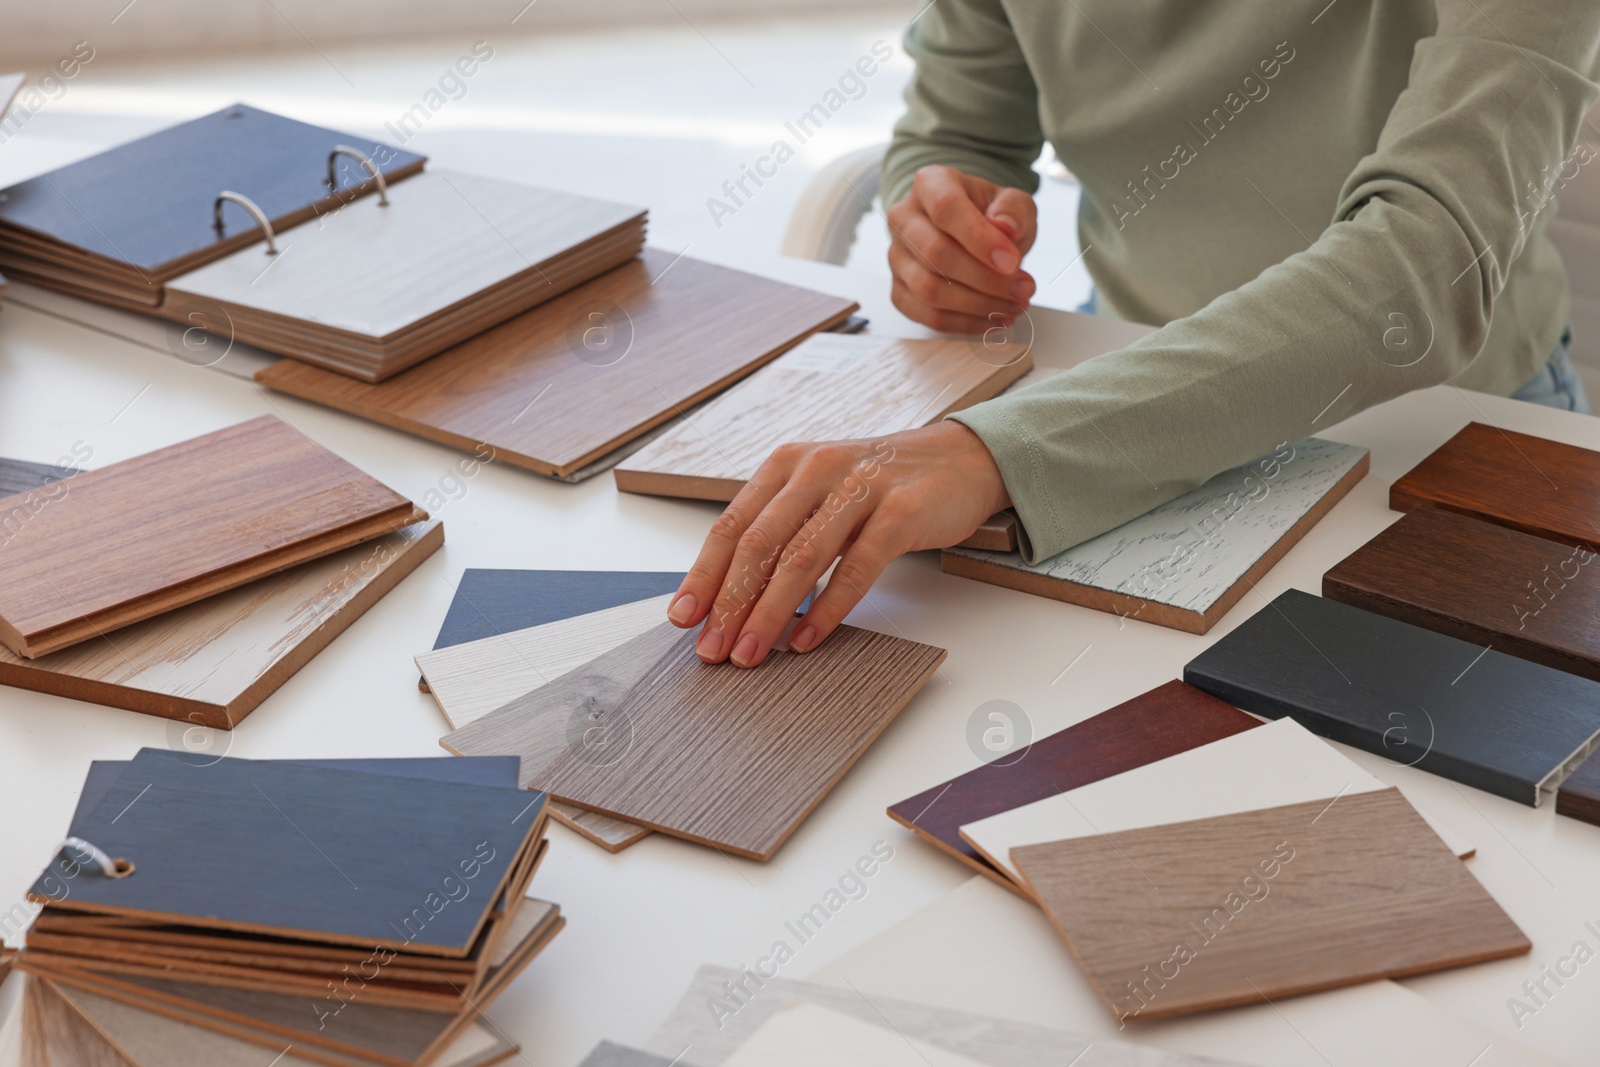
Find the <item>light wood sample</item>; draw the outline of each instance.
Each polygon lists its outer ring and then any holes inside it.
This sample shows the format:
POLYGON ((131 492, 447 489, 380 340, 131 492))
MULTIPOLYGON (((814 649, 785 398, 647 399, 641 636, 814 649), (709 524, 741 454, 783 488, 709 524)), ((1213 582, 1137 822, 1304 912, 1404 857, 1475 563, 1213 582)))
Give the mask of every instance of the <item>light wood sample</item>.
POLYGON ((0 543, 0 563, 8 577, 0 586, 0 642, 24 657, 37 657, 385 534, 427 517, 407 500, 272 416, 262 417, 72 478, 64 495, 35 511, 0 543))
POLYGON ((784 443, 877 437, 934 423, 949 414, 994 396, 1034 366, 1026 345, 1006 344, 994 349, 965 340, 914 340, 824 333, 812 336, 708 404, 683 423, 621 462, 613 471, 620 491, 730 502, 773 450, 784 443))
POLYGON ((1404 512, 1420 506, 1440 507, 1562 543, 1600 550, 1600 452, 1474 422, 1465 427, 1390 486, 1390 508, 1404 512))
POLYGON ((754 989, 746 975, 734 969, 703 965, 674 1009, 649 1042, 649 1049, 677 1059, 683 1067, 720 1067, 772 1014, 797 1001, 818 1005, 872 1025, 890 1028, 922 1043, 996 1067, 1200 1067, 1220 1067, 1220 1061, 991 1016, 908 1001, 842 985, 773 978, 754 989), (728 997, 729 987, 741 991, 742 1003, 735 1005, 728 997))
POLYGON ((443 526, 437 520, 418 524, 130 626, 30 660, 0 647, 0 684, 104 704, 219 729, 231 729, 443 544, 443 526))
MULTIPOLYGON (((695 633, 664 625, 611 654, 637 647, 637 658, 617 673, 631 680, 624 687, 598 670, 577 670, 531 695, 531 702, 571 703, 558 689, 570 680, 619 694, 613 705, 596 699, 594 709, 605 717, 604 745, 588 746, 583 732, 536 780, 554 798, 758 860, 768 860, 937 669, 945 651, 901 638, 843 626, 809 654, 774 650, 758 671, 702 663, 693 651, 695 633)), ((503 714, 498 712, 474 724, 481 727, 503 714)))
MULTIPOLYGON (((998 868, 1018 879, 1014 850, 1039 843, 1116 833, 1391 788, 1293 720, 1282 719, 963 826, 961 836, 998 868)), ((1451 840, 1452 850, 1471 847, 1451 840)))
POLYGON ((147 310, 161 302, 161 283, 210 259, 261 240, 261 230, 242 207, 227 205, 222 233, 213 227, 212 203, 223 189, 249 195, 279 231, 340 206, 375 188, 375 182, 355 160, 347 160, 337 169, 338 186, 329 184, 328 152, 339 144, 355 146, 368 155, 391 184, 422 169, 425 157, 350 134, 311 125, 238 103, 217 112, 144 136, 10 187, 0 194, 0 264, 17 277, 115 304, 147 310))
POLYGON ((648 248, 642 256, 381 383, 367 384, 289 359, 261 371, 255 379, 267 387, 545 475, 566 476, 734 382, 814 332, 844 320, 857 307, 853 302, 648 248))
POLYGON ((980 1062, 814 1003, 798 1000, 773 1013, 723 1062, 729 1067, 934 1067, 981 1067, 980 1062))
POLYGON ((1309 437, 1268 456, 1223 472, 1196 489, 1110 531, 1031 566, 1016 552, 993 553, 957 547, 942 553, 943 571, 1192 633, 1205 633, 1365 475, 1370 461, 1365 449, 1309 437))
POLYGON ((276 257, 259 245, 242 249, 169 281, 162 313, 178 321, 220 306, 241 340, 375 382, 636 257, 644 242, 644 209, 472 175, 429 170, 391 188, 386 206, 369 196, 279 236, 276 257))
POLYGON ((1217 817, 1031 845, 1013 850, 1013 860, 1104 1002, 1120 1020, 1154 1019, 1270 1000, 1386 977, 1406 976, 1527 953, 1529 940, 1395 789, 1389 789, 1217 817))

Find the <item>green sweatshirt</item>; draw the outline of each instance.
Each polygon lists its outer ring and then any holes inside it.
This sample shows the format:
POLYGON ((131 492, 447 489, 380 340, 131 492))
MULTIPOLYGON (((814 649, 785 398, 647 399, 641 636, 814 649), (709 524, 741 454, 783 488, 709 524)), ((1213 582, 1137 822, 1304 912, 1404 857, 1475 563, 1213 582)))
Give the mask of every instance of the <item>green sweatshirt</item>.
POLYGON ((1046 139, 1083 185, 1078 232, 1103 313, 1164 327, 1141 342, 955 416, 979 435, 996 458, 1023 526, 1023 554, 1034 563, 1181 495, 1213 475, 1405 392, 1445 382, 1506 396, 1543 366, 1568 322, 1565 270, 1545 231, 1556 191, 1596 154, 1577 140, 1600 89, 1595 84, 1600 8, 1596 0, 1288 0, 1271 4, 1213 0, 931 0, 905 36, 917 66, 883 171, 886 203, 904 197, 919 166, 939 163, 1032 192, 1038 184, 1031 166, 1046 139))

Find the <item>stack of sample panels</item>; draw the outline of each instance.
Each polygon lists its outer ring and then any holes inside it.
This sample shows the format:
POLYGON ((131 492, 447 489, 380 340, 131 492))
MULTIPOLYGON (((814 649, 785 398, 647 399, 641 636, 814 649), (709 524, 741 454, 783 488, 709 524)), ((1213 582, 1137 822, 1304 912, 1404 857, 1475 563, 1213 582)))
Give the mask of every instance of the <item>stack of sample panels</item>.
POLYGON ((693 651, 695 633, 660 624, 461 727, 440 742, 457 755, 517 754, 522 760, 523 783, 574 807, 762 861, 770 858, 932 675, 945 655, 941 649, 844 625, 809 654, 776 647, 759 671, 702 663, 693 651))
POLYGON ((256 374, 259 384, 491 459, 564 479, 757 369, 814 332, 842 323, 856 307, 855 302, 648 248, 644 255, 381 383, 370 384, 296 361, 283 361, 256 374))
POLYGON ((515 759, 298 761, 200 760, 184 754, 145 748, 129 763, 94 763, 62 849, 29 892, 42 906, 17 965, 65 991, 91 995, 90 1014, 104 1000, 280 1051, 292 1042, 305 1057, 336 1063, 428 1064, 467 1034, 478 1013, 538 954, 563 924, 557 907, 525 895, 545 847, 543 797, 518 789, 515 759))
POLYGON ((1531 943, 1407 800, 1291 720, 1240 732, 1156 762, 961 827, 962 837, 995 866, 1009 872, 1048 915, 1097 992, 1119 1020, 1152 1019, 1232 1006, 1388 977, 1422 973, 1527 952, 1531 943))
POLYGON ((7 478, 39 483, 0 499, 0 564, 9 576, 0 590, 0 682, 222 728, 231 727, 442 544, 443 528, 402 497, 274 417, 262 417, 90 472, 11 465, 7 478))
POLYGON ((347 134, 302 123, 240 104, 140 138, 0 191, 0 266, 15 277, 102 302, 149 312, 161 306, 164 285, 176 276, 262 239, 261 230, 241 207, 228 206, 220 232, 214 225, 213 205, 220 192, 233 191, 251 198, 277 232, 308 221, 376 188, 376 180, 351 158, 337 165, 338 186, 330 183, 329 154, 340 145, 358 148, 391 183, 423 169, 424 157, 347 134))
POLYGON ((816 334, 697 411, 692 421, 678 425, 633 454, 614 470, 618 489, 630 492, 723 501, 731 501, 771 452, 783 443, 877 437, 922 426, 994 396, 1032 369, 1033 361, 1026 345, 1010 343, 993 346, 962 340, 910 340, 866 335, 816 334))

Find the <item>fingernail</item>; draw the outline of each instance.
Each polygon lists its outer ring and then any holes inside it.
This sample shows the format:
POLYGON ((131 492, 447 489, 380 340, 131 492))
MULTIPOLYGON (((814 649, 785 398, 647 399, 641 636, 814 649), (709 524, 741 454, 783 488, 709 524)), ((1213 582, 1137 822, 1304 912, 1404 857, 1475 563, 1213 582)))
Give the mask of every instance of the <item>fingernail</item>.
POLYGON ((815 627, 808 623, 803 623, 792 634, 789 641, 789 648, 796 652, 805 652, 810 650, 816 642, 817 635, 815 627))
POLYGON ((738 641, 730 657, 736 666, 745 667, 753 661, 759 648, 759 639, 754 633, 746 633, 738 641))
POLYGON ((697 656, 708 662, 719 662, 722 658, 723 650, 726 644, 726 636, 721 632, 713 629, 709 629, 703 632, 696 645, 697 656))
POLYGON ((1010 236, 1014 238, 1020 231, 1020 226, 1016 219, 1004 213, 994 216, 994 220, 997 224, 1008 228, 1010 232, 1010 236))
POLYGON ((995 269, 1004 274, 1009 274, 1016 270, 1021 263, 1015 253, 1004 249, 997 249, 991 255, 991 262, 995 269))
POLYGON ((1033 284, 1031 280, 1025 278, 1018 281, 1011 287, 1011 294, 1013 298, 1019 301, 1025 301, 1031 296, 1033 288, 1033 284))
POLYGON ((697 598, 691 593, 683 593, 675 599, 669 609, 669 619, 674 623, 680 626, 688 626, 694 617, 697 606, 697 598))

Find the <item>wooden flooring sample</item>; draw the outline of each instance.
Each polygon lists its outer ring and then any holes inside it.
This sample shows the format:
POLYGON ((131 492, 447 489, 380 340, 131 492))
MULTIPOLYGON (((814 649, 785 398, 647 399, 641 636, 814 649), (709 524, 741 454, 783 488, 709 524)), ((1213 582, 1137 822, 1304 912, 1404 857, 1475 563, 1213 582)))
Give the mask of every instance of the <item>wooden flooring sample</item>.
POLYGON ((978 527, 974 533, 954 547, 991 552, 1015 553, 1018 548, 1018 521, 1014 512, 1007 510, 995 514, 978 527))
POLYGON ((1183 679, 1242 709, 1270 718, 1292 717, 1316 733, 1534 807, 1593 748, 1600 733, 1600 683, 1291 588, 1220 639, 1186 666, 1183 679))
POLYGON ((420 170, 426 159, 413 153, 238 104, 118 146, 7 188, 0 198, 0 263, 8 272, 49 285, 52 280, 26 268, 34 263, 65 265, 73 276, 100 277, 125 299, 152 305, 160 303, 160 283, 209 259, 260 240, 260 230, 243 209, 226 207, 223 234, 213 228, 213 201, 223 189, 249 195, 279 231, 350 200, 375 187, 364 168, 351 159, 340 166, 338 190, 328 184, 328 154, 335 145, 353 145, 369 155, 391 183, 420 170))
POLYGON ((548 476, 566 476, 748 374, 814 332, 844 320, 857 307, 853 302, 648 248, 642 256, 379 384, 368 384, 295 361, 283 361, 256 374, 261 385, 548 476))
POLYGON ((1532 944, 1396 790, 1388 789, 1267 809, 1026 846, 1013 852, 1015 862, 1095 989, 1119 1020, 1159 1018, 1248 1004, 1388 977, 1412 975, 1526 953, 1532 944))
POLYGON ((73 698, 220 729, 231 729, 443 544, 443 526, 432 519, 124 628, 110 635, 98 635, 65 649, 29 660, 0 647, 0 684, 73 698))
POLYGON ((1600 826, 1600 758, 1592 756, 1583 762, 1563 781, 1556 794, 1556 810, 1558 814, 1600 826))
POLYGON ((0 457, 0 497, 24 493, 30 490, 38 489, 69 478, 80 472, 79 469, 0 457))
MULTIPOLYGON (((1107 834, 1382 790, 1390 787, 1295 722, 1286 718, 1239 735, 1232 735, 962 826, 961 836, 996 867, 1016 879, 1015 850, 1043 842, 1107 834)), ((1456 842, 1448 841, 1454 855, 1456 842)))
MULTIPOLYGON (((263 1046, 80 989, 40 982, 118 1051, 132 1067, 172 1067, 189 1063, 209 1067, 269 1067, 267 1061, 272 1055, 263 1046)), ((433 1067, 488 1067, 516 1055, 518 1047, 482 1024, 472 1024, 433 1061, 433 1067)), ((271 1061, 270 1067, 308 1067, 322 1061, 304 1058, 291 1040, 283 1039, 279 1058, 271 1061)), ((323 1051, 319 1055, 356 1067, 373 1063, 323 1051)))
POLYGON ((1009 754, 891 806, 887 814, 922 838, 1010 889, 1016 885, 960 836, 960 827, 1188 750, 1262 724, 1260 720, 1176 679, 1070 727, 1033 742, 1019 760, 1009 754))
MULTIPOLYGON (((535 779, 553 798, 757 860, 768 860, 936 670, 947 654, 941 649, 844 625, 813 652, 802 654, 776 649, 758 671, 702 663, 692 650, 696 633, 664 625, 611 654, 613 658, 635 649, 638 657, 608 677, 606 664, 575 671, 529 695, 529 705, 572 708, 570 690, 587 685, 596 693, 591 714, 605 717, 605 746, 589 746, 583 733, 535 779)), ((480 728, 505 714, 504 709, 473 724, 480 728)))
POLYGON ((407 952, 460 958, 469 952, 493 900, 542 823, 524 791, 442 783, 265 761, 226 758, 203 765, 180 753, 144 748, 86 817, 73 821, 74 833, 134 867, 134 876, 78 878, 60 900, 59 855, 30 891, 31 898, 63 909, 355 945, 403 947, 407 952), (474 865, 476 886, 485 890, 472 905, 443 909, 413 934, 394 925, 436 889, 441 872, 454 871, 460 862, 474 865))
POLYGON ((130 1067, 130 1063, 107 1038, 88 1025, 49 983, 31 978, 24 990, 21 1003, 12 1009, 23 1014, 22 1060, 26 1067, 130 1067))
POLYGON ((1600 452, 1474 422, 1470 423, 1391 486, 1390 507, 1403 512, 1428 504, 1566 544, 1600 550, 1600 452))
POLYGON ((467 568, 463 573, 434 645, 436 650, 675 592, 685 576, 683 572, 495 569, 467 568))
POLYGON ((431 170, 390 188, 387 206, 370 196, 280 236, 276 258, 259 246, 242 249, 170 280, 162 313, 180 322, 220 307, 240 340, 373 381, 385 378, 635 257, 644 243, 644 209, 472 175, 431 170))
POLYGON ((1266 457, 1223 472, 1196 489, 1106 533, 1031 566, 1016 552, 992 553, 957 547, 942 553, 943 571, 1192 633, 1205 633, 1365 475, 1370 461, 1365 449, 1310 437, 1266 457))
POLYGON ((1323 575, 1323 596, 1600 682, 1600 589, 1594 551, 1541 538, 1434 507, 1421 507, 1407 514, 1323 575))
POLYGON ((776 447, 789 442, 872 438, 931 424, 954 412, 993 397, 1034 366, 1026 345, 1008 344, 992 349, 963 340, 916 340, 826 333, 813 335, 702 408, 694 416, 621 462, 614 471, 618 488, 622 491, 730 502, 776 447))
POLYGON ((401 528, 427 516, 402 497, 273 416, 262 417, 72 478, 70 491, 36 511, 0 545, 0 565, 9 577, 0 586, 0 643, 32 659, 401 528))
POLYGON ((740 983, 741 971, 703 965, 673 1011, 649 1042, 649 1049, 687 1067, 720 1067, 766 1020, 796 1001, 813 1004, 904 1035, 919 1042, 996 1067, 1208 1067, 1220 1067, 1217 1060, 1056 1029, 886 997, 874 992, 869 997, 847 987, 779 978, 769 979, 733 1011, 723 982, 740 983))
POLYGON ((801 999, 771 1014, 724 1063, 729 1067, 911 1067, 981 1067, 981 1062, 919 1041, 904 1034, 801 999))

